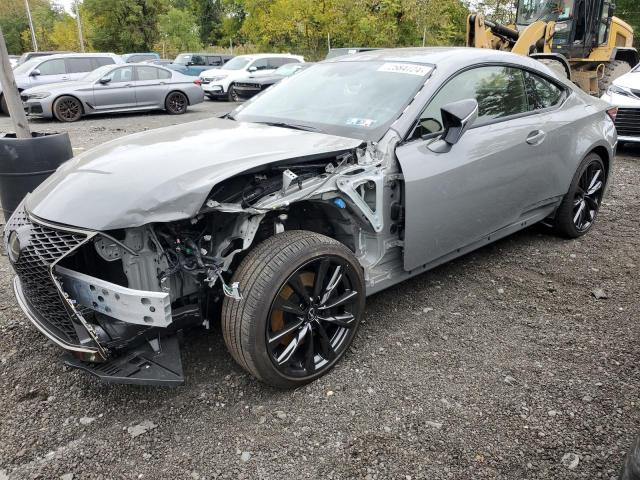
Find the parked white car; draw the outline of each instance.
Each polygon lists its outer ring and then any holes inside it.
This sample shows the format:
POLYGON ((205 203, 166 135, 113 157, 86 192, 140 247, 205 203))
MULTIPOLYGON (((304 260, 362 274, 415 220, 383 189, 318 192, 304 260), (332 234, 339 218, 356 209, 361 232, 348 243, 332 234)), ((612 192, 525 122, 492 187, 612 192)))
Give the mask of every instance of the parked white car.
POLYGON ((250 75, 256 76, 267 75, 271 73, 281 66, 290 63, 301 63, 305 61, 303 56, 287 54, 254 54, 252 55, 243 55, 237 56, 225 64, 223 68, 212 69, 203 71, 199 76, 203 90, 209 98, 215 98, 226 99, 232 101, 239 101, 234 91, 233 84, 235 80, 246 77, 250 75))
MULTIPOLYGON (((13 71, 18 89, 22 91, 26 89, 43 85, 79 80, 90 72, 101 66, 125 63, 120 56, 110 53, 93 53, 87 54, 77 53, 57 54, 32 58, 14 68, 13 71)), ((4 114, 8 113, 5 100, 0 90, 0 109, 4 114)))
POLYGON ((619 143, 640 143, 640 63, 627 74, 623 75, 615 80, 602 97, 602 99, 618 107, 615 123, 618 135, 618 139, 619 143))

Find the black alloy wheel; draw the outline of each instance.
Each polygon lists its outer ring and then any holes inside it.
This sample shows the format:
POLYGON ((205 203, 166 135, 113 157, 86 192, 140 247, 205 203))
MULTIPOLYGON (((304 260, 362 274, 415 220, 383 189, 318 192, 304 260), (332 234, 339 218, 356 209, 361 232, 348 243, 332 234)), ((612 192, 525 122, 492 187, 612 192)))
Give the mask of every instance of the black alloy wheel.
POLYGON ((557 210, 554 222, 556 231, 563 236, 570 238, 576 238, 585 234, 593 227, 600 208, 607 181, 607 171, 601 157, 595 153, 590 153, 582 161, 576 171, 569 189, 557 210))
POLYGON ((229 87, 228 94, 228 100, 234 102, 240 102, 241 100, 233 84, 232 83, 229 87))
POLYGON ((179 92, 171 92, 167 97, 165 102, 165 106, 168 113, 173 115, 182 114, 186 112, 188 105, 188 99, 183 93, 179 92))
POLYGON ((334 239, 310 231, 290 230, 270 237, 252 249, 237 267, 231 281, 239 283, 242 297, 240 301, 226 297, 223 302, 221 320, 225 344, 236 362, 259 380, 280 388, 294 388, 307 383, 329 372, 347 351, 356 334, 365 306, 365 284, 362 266, 350 249, 334 239))
POLYGON ((604 170, 601 162, 595 161, 589 164, 580 177, 577 189, 574 196, 573 209, 573 220, 577 230, 581 232, 586 231, 590 228, 594 221, 599 208, 604 188, 604 170))
POLYGON ((286 377, 302 378, 314 375, 332 362, 350 342, 360 314, 359 307, 359 300, 363 292, 359 292, 355 275, 342 258, 335 256, 325 256, 315 259, 298 268, 282 285, 270 308, 266 331, 266 340, 273 365, 286 377))
POLYGON ((53 107, 53 113, 57 120, 64 122, 73 122, 79 120, 82 115, 82 106, 79 100, 70 96, 63 96, 56 100, 53 107))

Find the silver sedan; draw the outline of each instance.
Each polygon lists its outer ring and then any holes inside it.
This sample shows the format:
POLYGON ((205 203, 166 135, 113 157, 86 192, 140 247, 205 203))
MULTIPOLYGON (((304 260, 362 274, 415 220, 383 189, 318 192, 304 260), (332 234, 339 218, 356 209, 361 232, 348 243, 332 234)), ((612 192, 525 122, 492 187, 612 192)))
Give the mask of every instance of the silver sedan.
POLYGON ((201 103, 205 96, 199 85, 193 83, 193 79, 178 72, 157 66, 138 64, 127 65, 110 65, 99 68, 89 73, 81 81, 45 85, 24 90, 21 95, 27 114, 47 118, 55 118, 60 121, 71 122, 79 120, 82 116, 103 113, 130 112, 163 109, 170 114, 180 114, 185 113, 189 105, 201 103))

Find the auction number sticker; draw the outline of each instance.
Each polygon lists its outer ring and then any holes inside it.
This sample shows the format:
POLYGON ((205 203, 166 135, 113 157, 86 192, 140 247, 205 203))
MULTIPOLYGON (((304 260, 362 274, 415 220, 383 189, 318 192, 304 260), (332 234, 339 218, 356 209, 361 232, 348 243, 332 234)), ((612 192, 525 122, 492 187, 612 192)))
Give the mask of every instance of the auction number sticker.
POLYGON ((407 63, 385 63, 376 70, 384 72, 402 73, 421 76, 425 76, 431 72, 432 67, 424 65, 413 64, 407 63))

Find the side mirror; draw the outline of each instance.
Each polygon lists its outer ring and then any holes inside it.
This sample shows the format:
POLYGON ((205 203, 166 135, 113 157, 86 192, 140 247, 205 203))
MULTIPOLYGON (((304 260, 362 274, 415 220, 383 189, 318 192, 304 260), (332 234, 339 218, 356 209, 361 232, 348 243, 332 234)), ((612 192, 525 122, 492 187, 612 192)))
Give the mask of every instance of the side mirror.
POLYGON ((253 66, 249 68, 248 71, 253 73, 254 72, 258 71, 257 70, 257 67, 253 66))
POLYGON ((194 65, 194 62, 190 61, 189 60, 186 64, 186 66, 190 66, 194 65))
POLYGON ((441 108, 441 114, 444 131, 443 136, 438 140, 429 145, 429 149, 437 153, 445 153, 449 151, 454 144, 456 144, 477 118, 478 114, 478 105, 476 99, 467 99, 450 103, 441 108))
POLYGON ((39 69, 35 69, 31 71, 30 76, 35 77, 42 75, 39 69))
POLYGON ((110 83, 112 79, 109 77, 104 77, 99 80, 99 84, 100 83, 104 85, 110 83))

